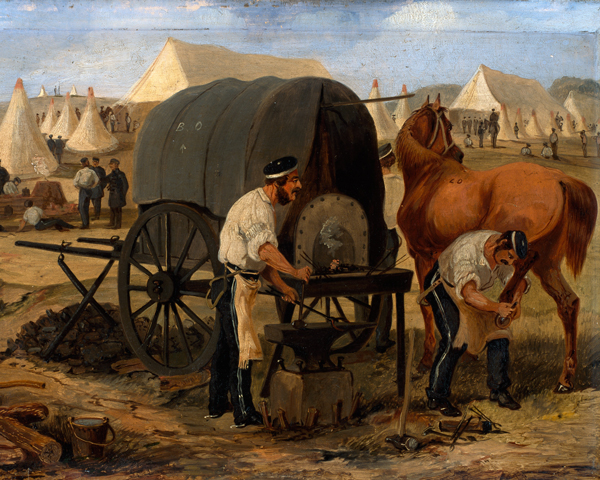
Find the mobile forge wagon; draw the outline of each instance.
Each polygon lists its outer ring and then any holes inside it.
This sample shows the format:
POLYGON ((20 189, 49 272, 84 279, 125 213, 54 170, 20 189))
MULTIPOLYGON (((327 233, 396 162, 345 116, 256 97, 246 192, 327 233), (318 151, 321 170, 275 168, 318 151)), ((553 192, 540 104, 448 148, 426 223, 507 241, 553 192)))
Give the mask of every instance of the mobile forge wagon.
MULTIPOLYGON (((335 258, 348 265, 376 265, 384 253, 386 227, 382 216, 384 188, 378 158, 375 126, 369 112, 352 91, 334 80, 312 77, 284 80, 268 76, 248 83, 228 78, 181 91, 153 109, 145 121, 135 147, 133 173, 133 200, 139 205, 140 215, 123 242, 112 243, 119 260, 118 285, 122 324, 130 347, 150 371, 163 376, 192 373, 208 363, 214 352, 218 335, 216 312, 209 309, 205 298, 211 278, 221 269, 218 260, 218 234, 233 203, 245 193, 264 184, 263 167, 272 160, 289 155, 297 157, 303 188, 293 203, 276 211, 279 248, 294 266, 327 265, 335 258)), ((365 318, 372 323, 378 320, 380 309, 379 295, 370 300, 363 294, 408 291, 412 272, 385 281, 381 275, 356 274, 340 283, 310 281, 305 297, 323 298, 328 318, 332 302, 340 318, 347 319, 337 297, 348 297, 366 311, 365 318)), ((367 344, 373 328, 349 332, 338 351, 354 351, 367 344)), ((289 321, 294 310, 279 303, 282 321, 289 321)))

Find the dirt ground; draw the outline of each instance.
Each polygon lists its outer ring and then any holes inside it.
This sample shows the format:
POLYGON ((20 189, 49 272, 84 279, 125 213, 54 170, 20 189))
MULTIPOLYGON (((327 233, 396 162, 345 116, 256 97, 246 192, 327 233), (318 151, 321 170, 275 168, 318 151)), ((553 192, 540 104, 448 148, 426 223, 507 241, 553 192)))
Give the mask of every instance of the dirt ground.
MULTIPOLYGON (((371 344, 357 354, 346 356, 345 365, 353 373, 355 390, 364 394, 355 418, 338 426, 280 432, 257 427, 233 430, 231 413, 216 420, 207 420, 207 386, 174 392, 160 390, 160 379, 150 372, 71 374, 69 364, 42 361, 34 356, 11 356, 1 362, 0 382, 17 379, 45 381, 45 390, 18 387, 0 390, 1 405, 40 401, 50 408, 50 416, 38 429, 64 443, 61 462, 49 466, 34 462, 0 468, 0 478, 202 479, 207 478, 250 479, 306 479, 461 478, 493 479, 598 478, 600 418, 600 311, 596 272, 600 266, 600 241, 596 231, 583 272, 576 280, 565 274, 582 299, 578 342, 579 366, 575 392, 566 396, 552 393, 561 370, 564 347, 562 330, 553 302, 542 291, 536 279, 524 302, 523 317, 515 326, 511 352, 512 391, 523 407, 519 412, 502 409, 487 400, 485 357, 460 364, 454 379, 453 397, 462 410, 474 405, 499 425, 500 432, 484 435, 468 434, 451 448, 448 438, 422 435, 428 425, 436 426, 441 417, 426 410, 424 389, 429 376, 413 374, 413 395, 407 422, 408 433, 421 441, 422 447, 413 453, 399 451, 384 439, 396 433, 402 402, 395 394, 395 348, 378 355, 371 344), (116 441, 106 449, 106 459, 73 459, 67 425, 67 417, 107 416, 116 433, 116 441)), ((57 265, 55 253, 13 246, 16 239, 58 244, 62 241, 74 242, 83 232, 33 231, 16 233, 17 217, 0 220, 6 231, 0 233, 0 322, 0 351, 27 321, 34 321, 50 309, 57 311, 82 299, 57 265)), ((583 180, 600 194, 600 158, 583 159, 577 139, 561 143, 561 162, 540 159, 541 142, 535 142, 532 149, 538 157, 527 160, 564 171, 583 180)), ((520 160, 518 142, 499 142, 500 148, 492 150, 486 140, 486 148, 465 150, 465 165, 475 169, 485 169, 520 160)), ((415 368, 422 353, 423 326, 415 300, 417 287, 405 296, 407 330, 416 331, 415 368)), ((107 262, 68 255, 67 263, 88 288, 107 262)), ((124 239, 137 214, 133 209, 126 211, 122 230, 106 230, 107 213, 86 232, 84 236, 106 238, 117 235, 124 239)), ((115 266, 95 297, 99 302, 118 303, 115 266)), ((270 298, 260 298, 255 311, 260 326, 278 321, 270 298)), ((59 178, 67 192, 77 165, 77 158, 66 158, 67 167, 59 178)), ((255 365, 253 392, 257 404, 267 361, 255 365)), ((130 179, 133 140, 125 141, 119 154, 130 179)), ((399 267, 413 269, 412 260, 405 260, 399 267)), ((273 347, 262 339, 267 358, 273 347)), ((461 145, 464 137, 457 134, 454 140, 461 145)), ((77 217, 67 219, 79 225, 77 217)), ((398 257, 407 253, 403 246, 398 257)))

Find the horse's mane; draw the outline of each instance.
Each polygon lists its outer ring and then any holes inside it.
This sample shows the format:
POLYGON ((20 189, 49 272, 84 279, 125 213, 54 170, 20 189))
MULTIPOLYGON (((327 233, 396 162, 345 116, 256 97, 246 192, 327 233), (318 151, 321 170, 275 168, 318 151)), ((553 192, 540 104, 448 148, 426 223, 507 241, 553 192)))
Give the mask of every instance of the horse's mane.
POLYGON ((412 135, 411 129, 419 118, 426 114, 427 106, 414 111, 401 128, 396 139, 395 153, 399 165, 403 170, 407 168, 409 175, 412 170, 419 172, 434 165, 439 165, 445 160, 442 156, 422 146, 412 135))

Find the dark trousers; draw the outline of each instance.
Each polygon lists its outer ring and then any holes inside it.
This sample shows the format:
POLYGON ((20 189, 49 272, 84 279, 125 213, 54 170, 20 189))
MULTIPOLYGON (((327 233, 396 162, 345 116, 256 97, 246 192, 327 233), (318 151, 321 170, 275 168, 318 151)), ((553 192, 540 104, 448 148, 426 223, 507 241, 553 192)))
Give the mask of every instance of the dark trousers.
POLYGON ((102 197, 98 198, 92 198, 92 200, 91 200, 94 210, 94 216, 96 220, 100 218, 102 197))
POLYGON ((559 158, 558 155, 557 150, 558 152, 558 143, 551 143, 551 147, 553 156, 553 159, 557 159, 559 158))
MULTIPOLYGON (((389 335, 392 323, 393 305, 393 295, 384 295, 382 298, 382 306, 379 320, 376 331, 376 345, 382 347, 389 341, 389 335)), ((399 238, 395 229, 388 229, 386 236, 386 250, 383 257, 388 256, 382 261, 381 268, 393 267, 395 265, 396 259, 400 244, 399 238)))
MULTIPOLYGON (((429 386, 426 390, 428 398, 435 399, 448 398, 452 392, 450 388, 454 371, 458 361, 467 348, 467 343, 458 348, 452 346, 460 324, 459 309, 440 283, 426 298, 432 308, 436 325, 441 336, 436 356, 431 370, 429 386)), ((497 339, 487 343, 488 371, 487 386, 493 390, 502 390, 508 388, 511 383, 508 375, 509 353, 509 339, 497 339)), ((440 277, 438 262, 426 276, 424 287, 427 288, 440 277)))
POLYGON ((110 215, 110 223, 108 223, 112 226, 114 226, 117 228, 121 228, 122 218, 122 207, 110 207, 111 212, 110 215))
POLYGON ((37 230, 44 230, 53 227, 57 225, 61 227, 71 229, 75 228, 73 225, 69 224, 61 219, 42 219, 33 227, 37 230))
POLYGON ((89 210, 91 193, 90 190, 84 189, 79 189, 79 203, 78 207, 82 222, 82 226, 89 226, 89 210))
MULTIPOLYGON (((237 317, 233 301, 236 285, 236 276, 228 278, 225 292, 219 301, 216 307, 221 316, 219 336, 215 353, 212 358, 211 369, 211 378, 209 388, 209 411, 211 415, 220 414, 227 410, 228 402, 227 395, 229 392, 234 411, 234 421, 239 424, 245 416, 256 411, 251 394, 251 374, 252 360, 247 369, 238 369, 239 355, 239 341, 237 329, 237 317)), ((224 279, 213 283, 212 293, 214 302, 216 295, 222 291, 224 279)))

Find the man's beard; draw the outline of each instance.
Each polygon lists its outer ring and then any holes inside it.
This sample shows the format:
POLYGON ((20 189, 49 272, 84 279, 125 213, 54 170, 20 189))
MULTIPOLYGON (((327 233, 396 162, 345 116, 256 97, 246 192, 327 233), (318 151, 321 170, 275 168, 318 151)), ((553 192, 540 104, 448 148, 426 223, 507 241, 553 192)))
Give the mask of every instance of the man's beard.
MULTIPOLYGON (((292 199, 282 186, 277 186, 276 195, 277 200, 280 205, 284 206, 291 202, 293 200, 292 199)), ((299 189, 294 189, 293 188, 292 193, 296 193, 299 192, 299 189)))

